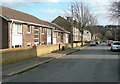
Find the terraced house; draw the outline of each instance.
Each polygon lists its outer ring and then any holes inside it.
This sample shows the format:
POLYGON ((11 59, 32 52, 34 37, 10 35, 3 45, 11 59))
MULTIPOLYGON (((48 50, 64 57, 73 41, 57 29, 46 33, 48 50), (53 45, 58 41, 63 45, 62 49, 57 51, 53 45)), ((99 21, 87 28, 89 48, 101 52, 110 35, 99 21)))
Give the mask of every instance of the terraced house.
POLYGON ((0 29, 1 29, 0 33, 2 33, 2 36, 0 37, 2 44, 0 47, 1 48, 10 48, 21 47, 37 45, 46 45, 53 44, 64 43, 68 43, 68 40, 69 32, 64 29, 60 27, 55 24, 51 23, 41 20, 36 17, 29 14, 28 14, 15 10, 5 7, 0 6, 0 9, 2 9, 2 12, 0 14, 0 23, 1 27, 0 29))

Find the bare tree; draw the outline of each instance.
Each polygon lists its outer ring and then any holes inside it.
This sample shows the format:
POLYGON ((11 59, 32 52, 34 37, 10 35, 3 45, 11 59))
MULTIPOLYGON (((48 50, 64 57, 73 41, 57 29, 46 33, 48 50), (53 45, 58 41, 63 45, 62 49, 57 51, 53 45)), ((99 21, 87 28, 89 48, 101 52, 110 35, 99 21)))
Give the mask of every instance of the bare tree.
POLYGON ((120 1, 114 1, 116 2, 112 2, 111 6, 110 4, 110 10, 109 8, 111 18, 110 21, 112 18, 113 21, 118 22, 118 25, 116 33, 116 37, 117 39, 115 40, 120 40, 120 33, 119 35, 120 31, 120 25, 119 27, 120 23, 120 1))
MULTIPOLYGON (((93 21, 94 20, 93 17, 91 18, 92 14, 90 13, 89 8, 87 7, 87 5, 85 5, 85 3, 82 2, 73 2, 72 6, 73 6, 73 17, 75 21, 77 21, 77 25, 76 25, 76 28, 78 28, 79 31, 80 31, 81 34, 81 42, 82 42, 82 46, 83 46, 83 33, 84 33, 84 30, 87 26, 92 23, 93 24, 93 22, 90 21, 93 21), (90 23, 91 22, 91 23, 90 23)), ((95 22, 95 21, 94 22, 95 22)))
POLYGON ((85 28, 91 32, 91 40, 93 40, 93 36, 97 33, 98 33, 98 27, 96 26, 98 22, 96 16, 92 13, 90 14, 88 15, 90 15, 89 18, 90 22, 89 20, 89 25, 85 28))
POLYGON ((110 10, 111 19, 117 19, 117 21, 120 16, 120 1, 117 2, 116 0, 116 2, 112 2, 112 4, 110 6, 109 12, 110 10))

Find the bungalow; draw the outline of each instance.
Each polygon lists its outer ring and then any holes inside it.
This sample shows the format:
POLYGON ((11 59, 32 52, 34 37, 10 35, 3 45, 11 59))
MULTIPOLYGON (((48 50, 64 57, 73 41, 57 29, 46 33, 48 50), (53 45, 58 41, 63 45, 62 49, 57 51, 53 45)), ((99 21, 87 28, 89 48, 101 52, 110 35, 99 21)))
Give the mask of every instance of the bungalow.
POLYGON ((67 43, 68 43, 68 39, 69 35, 70 32, 69 32, 63 28, 54 23, 50 23, 52 27, 53 26, 55 28, 53 32, 53 44, 67 43))
MULTIPOLYGON (((29 14, 24 13, 16 10, 11 9, 6 7, 0 6, 0 9, 2 9, 2 12, 0 14, 0 25, 3 25, 0 28, 2 31, 1 30, 2 36, 1 35, 0 39, 2 39, 1 44, 2 42, 2 46, 0 46, 0 49, 5 48, 10 48, 21 47, 37 45, 45 45, 43 44, 47 45, 52 44, 54 43, 55 44, 59 42, 57 42, 55 43, 53 38, 53 31, 57 30, 55 29, 57 28, 58 31, 60 28, 55 27, 54 28, 53 24, 39 19, 36 17, 29 14)), ((65 33, 68 34, 68 32, 63 30, 61 34, 65 33)), ((59 37, 63 38, 62 37, 63 35, 59 37)))

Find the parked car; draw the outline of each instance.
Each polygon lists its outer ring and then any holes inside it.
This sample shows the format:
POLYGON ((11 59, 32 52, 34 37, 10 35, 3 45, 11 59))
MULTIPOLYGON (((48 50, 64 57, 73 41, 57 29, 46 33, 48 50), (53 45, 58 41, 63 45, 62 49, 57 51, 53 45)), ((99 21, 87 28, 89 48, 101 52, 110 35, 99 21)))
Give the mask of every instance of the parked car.
POLYGON ((100 41, 96 41, 95 40, 96 44, 100 44, 102 42, 100 41))
POLYGON ((96 46, 96 42, 94 41, 90 41, 90 46, 96 46))
POLYGON ((112 51, 116 50, 120 50, 120 41, 113 41, 112 46, 111 44, 111 49, 112 51))
POLYGON ((113 42, 112 40, 108 40, 107 43, 108 46, 111 46, 113 42))

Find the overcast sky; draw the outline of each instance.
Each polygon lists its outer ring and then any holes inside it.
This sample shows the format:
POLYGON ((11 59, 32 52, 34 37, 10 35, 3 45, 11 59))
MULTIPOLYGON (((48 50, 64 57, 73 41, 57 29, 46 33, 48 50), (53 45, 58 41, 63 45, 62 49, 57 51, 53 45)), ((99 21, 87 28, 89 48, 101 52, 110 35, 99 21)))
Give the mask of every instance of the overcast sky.
MULTIPOLYGON (((24 12, 32 15, 37 17, 42 20, 48 21, 50 22, 58 16, 61 15, 61 16, 65 16, 66 14, 65 10, 66 11, 69 11, 70 9, 70 2, 73 2, 70 0, 34 0, 34 3, 33 0, 17 0, 17 3, 16 0, 3 0, 2 3, 2 5, 10 8, 24 12)), ((114 0, 81 0, 87 4, 91 12, 95 13, 96 17, 97 15, 98 20, 98 24, 101 25, 106 25, 117 24, 114 22, 113 24, 113 22, 108 19, 110 19, 108 11, 109 8, 111 3, 114 0)), ((78 1, 82 1, 80 0, 75 0, 78 1)))

